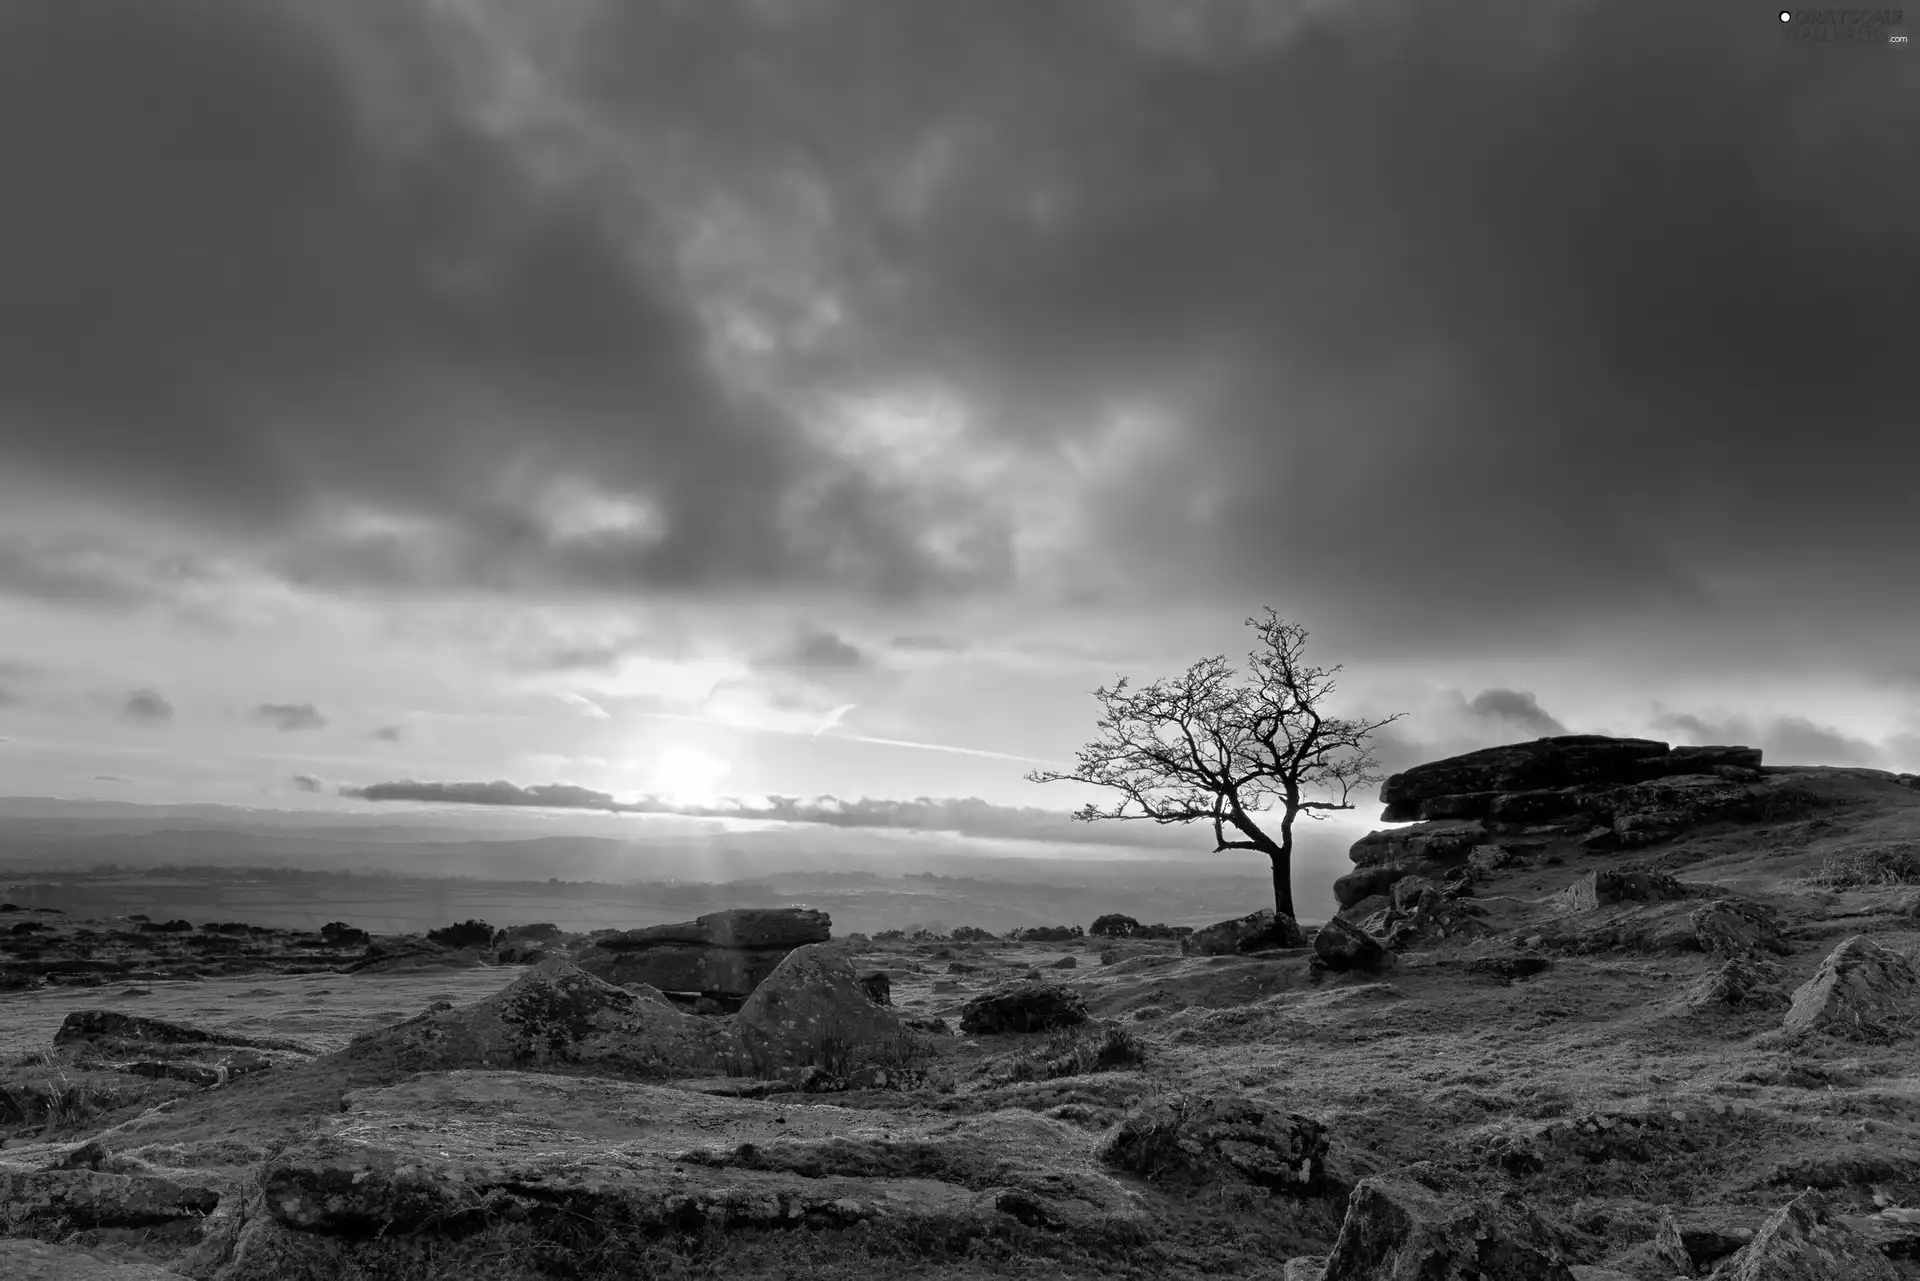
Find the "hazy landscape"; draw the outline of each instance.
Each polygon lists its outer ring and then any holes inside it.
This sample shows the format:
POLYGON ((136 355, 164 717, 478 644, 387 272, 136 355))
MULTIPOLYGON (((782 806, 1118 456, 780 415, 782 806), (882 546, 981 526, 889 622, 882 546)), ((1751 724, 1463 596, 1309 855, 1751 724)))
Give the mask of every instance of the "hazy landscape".
POLYGON ((1920 173, 1910 12, 1483 0, 0 0, 0 1277, 0 1281, 1161 1281, 1920 1281, 1920 378, 1920 173))
MULTIPOLYGON (((1912 1050, 1920 1016, 1920 777, 1870 769, 1760 765, 1757 751, 1575 736, 1438 761, 1387 781, 1386 809, 1416 813, 1355 843, 1336 918, 1305 931, 1306 946, 1273 945, 1271 911, 1162 939, 1117 915, 1040 941, 901 921, 868 933, 786 905, 717 912, 665 929, 432 930, 440 942, 353 930, 70 915, 12 902, 0 909, 15 992, 0 996, 0 1175, 10 1190, 0 1257, 21 1277, 93 1276, 72 1268, 162 1266, 144 1278, 502 1277, 1063 1276, 1638 1281, 1920 1277, 1920 1126, 1912 1050), (637 976, 678 972, 692 959, 709 990, 663 994, 637 976), (724 967, 792 929, 739 988, 724 967)), ((935 899, 984 911, 991 883, 935 899)), ((130 892, 112 873, 80 895, 130 892)))

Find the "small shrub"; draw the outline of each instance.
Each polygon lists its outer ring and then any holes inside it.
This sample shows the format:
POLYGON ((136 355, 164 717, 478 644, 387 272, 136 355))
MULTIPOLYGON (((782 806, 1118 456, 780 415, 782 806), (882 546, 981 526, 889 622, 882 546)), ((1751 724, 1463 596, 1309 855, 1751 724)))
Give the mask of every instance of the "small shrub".
POLYGON ((1840 851, 1826 858, 1819 869, 1805 878, 1809 884, 1834 889, 1870 886, 1909 885, 1920 884, 1920 847, 1907 844, 1840 851))
POLYGON ((1037 926, 1011 931, 1008 936, 1008 940, 1030 942, 1067 942, 1085 937, 1085 931, 1078 925, 1072 926, 1037 926))
POLYGON ((478 919, 470 919, 439 929, 428 931, 426 937, 429 942, 451 948, 489 947, 496 932, 491 925, 478 919))
POLYGON ((996 1073, 1013 1082, 1047 1080, 1138 1066, 1146 1060, 1144 1048, 1131 1032, 1117 1025, 1104 1025, 1093 1029, 1070 1030, 1053 1033, 1037 1046, 1020 1050, 996 1073))
POLYGON ((905 932, 900 929, 890 929, 877 932, 873 937, 874 942, 892 942, 905 940, 905 932))
POLYGON ((997 941, 996 936, 982 928, 967 926, 959 926, 952 930, 950 937, 952 941, 961 942, 988 942, 997 941))
POLYGON ((1110 913, 1098 917, 1088 928, 1088 933, 1098 937, 1121 938, 1131 937, 1142 928, 1140 922, 1129 916, 1117 913, 1110 913))

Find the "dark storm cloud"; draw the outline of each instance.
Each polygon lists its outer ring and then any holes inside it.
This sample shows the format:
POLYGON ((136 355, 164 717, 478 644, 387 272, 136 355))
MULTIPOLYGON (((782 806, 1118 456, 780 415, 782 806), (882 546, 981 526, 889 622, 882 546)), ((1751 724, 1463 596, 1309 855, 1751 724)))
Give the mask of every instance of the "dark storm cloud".
POLYGON ((870 661, 859 648, 830 631, 813 629, 802 633, 784 648, 762 660, 760 666, 803 672, 840 671, 855 670, 870 666, 870 661))
POLYGON ((1069 814, 1035 808, 998 806, 978 799, 854 800, 773 796, 760 806, 736 803, 707 806, 674 805, 652 798, 622 803, 609 794, 567 784, 522 786, 505 781, 440 783, 404 780, 338 789, 340 795, 354 799, 487 806, 557 808, 690 817, 745 818, 865 828, 949 831, 975 837, 1204 850, 1210 847, 1198 826, 1186 832, 1143 822, 1092 824, 1073 821, 1069 814))
POLYGON ((135 691, 127 696, 121 706, 121 718, 134 723, 145 725, 160 725, 172 722, 175 716, 175 709, 165 698, 155 691, 149 689, 135 691))
POLYGON ((1509 724, 1527 731, 1536 737, 1549 737, 1569 733, 1564 724, 1541 708, 1532 692, 1495 688, 1481 691, 1465 704, 1466 710, 1476 716, 1509 724))
MULTIPOLYGON (((0 442, 15 483, 94 489, 134 512, 161 513, 283 548, 276 564, 300 581, 403 587, 667 583, 840 577, 882 589, 912 589, 925 571, 895 499, 849 468, 811 454, 784 421, 717 381, 696 300, 680 288, 653 204, 537 177, 511 143, 486 131, 459 40, 418 6, 351 1, 319 9, 271 0, 232 6, 24 0, 0 7, 0 81, 9 86, 0 139, 0 442), (511 472, 642 493, 662 510, 665 532, 646 537, 593 528, 567 541, 531 509, 539 495, 507 492, 511 472), (343 503, 415 521, 406 537, 316 524, 343 503)), ((120 589, 38 563, 0 563, 0 584, 86 601, 120 589)))
POLYGON ((312 775, 296 775, 292 777, 291 782, 295 789, 304 793, 318 793, 324 790, 324 781, 312 775))
POLYGON ((1907 373, 1920 322, 1901 285, 1920 270, 1920 170, 1903 162, 1920 85, 1887 49, 1788 47, 1770 12, 1696 2, 1647 11, 1600 3, 1478 5, 1021 4, 818 4, 757 27, 718 3, 665 24, 651 7, 621 7, 628 31, 599 45, 604 99, 631 120, 667 118, 739 157, 811 156, 841 219, 850 307, 862 330, 839 373, 877 369, 952 382, 1001 430, 1025 435, 1036 451, 1091 437, 1107 408, 1134 396, 1167 402, 1186 433, 1174 450, 1112 493, 1107 526, 1115 593, 1278 595, 1419 626, 1376 635, 1411 648, 1504 628, 1518 616, 1579 617, 1644 607, 1707 609, 1720 603, 1721 571, 1759 565, 1812 579, 1827 547, 1852 549, 1831 591, 1899 564, 1913 528, 1906 478, 1920 454, 1920 386, 1907 373))
MULTIPOLYGON (((421 518, 417 530, 307 537, 280 563, 305 581, 424 587, 834 580, 882 590, 981 583, 1000 560, 947 571, 910 536, 930 507, 805 445, 791 422, 714 374, 698 292, 677 273, 667 199, 700 184, 786 229, 802 296, 759 299, 767 316, 829 300, 848 321, 831 343, 781 357, 782 392, 946 384, 1048 476, 1133 400, 1164 407, 1179 438, 1112 481, 1095 522, 1081 599, 1273 598, 1377 622, 1373 643, 1412 648, 1626 609, 1716 607, 1724 572, 1756 567, 1842 600, 1905 566, 1920 387, 1907 373, 1920 325, 1903 285, 1920 274, 1916 167, 1903 163, 1920 85, 1887 49, 1788 47, 1768 11, 1498 0, 1490 5, 1050 2, 613 5, 586 24, 568 102, 626 154, 682 156, 685 169, 642 172, 632 199, 617 176, 536 185, 517 151, 482 129, 449 33, 404 4, 172 6, 24 0, 0 7, 0 159, 11 196, 0 208, 0 443, 20 470, 267 534, 306 529, 326 498, 346 497, 421 518), (666 509, 664 541, 608 532, 562 544, 501 486, 518 463, 649 495, 666 509), (386 99, 346 68, 392 58, 386 99)), ((1004 534, 979 513, 978 546, 1004 534)))
POLYGON ((1705 718, 1691 713, 1666 713, 1655 718, 1657 728, 1680 735, 1695 744, 1739 744, 1760 747, 1768 765, 1846 765, 1881 766, 1891 756, 1903 755, 1899 738, 1883 746, 1800 716, 1783 716, 1761 721, 1739 716, 1705 718))
POLYGON ((260 704, 250 713, 251 719, 284 732, 291 732, 323 728, 329 722, 312 704, 269 704, 260 704))

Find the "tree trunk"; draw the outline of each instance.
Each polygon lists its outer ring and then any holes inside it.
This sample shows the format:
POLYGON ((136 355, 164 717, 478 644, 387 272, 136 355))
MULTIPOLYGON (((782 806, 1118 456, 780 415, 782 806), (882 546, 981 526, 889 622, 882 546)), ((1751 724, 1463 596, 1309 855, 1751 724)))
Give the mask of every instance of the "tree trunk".
POLYGON ((1291 841, 1284 845, 1274 847, 1268 851, 1271 862, 1276 914, 1297 920, 1291 886, 1291 841))

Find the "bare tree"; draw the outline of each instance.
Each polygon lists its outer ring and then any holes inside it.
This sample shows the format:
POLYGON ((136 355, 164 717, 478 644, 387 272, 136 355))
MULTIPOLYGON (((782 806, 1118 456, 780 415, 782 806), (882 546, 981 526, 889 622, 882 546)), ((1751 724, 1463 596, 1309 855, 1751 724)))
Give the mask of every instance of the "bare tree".
POLYGON ((1294 825, 1300 814, 1322 819, 1329 811, 1353 809, 1352 792, 1380 780, 1379 764, 1367 743, 1371 735, 1403 714, 1369 722, 1331 717, 1323 710, 1339 668, 1309 667, 1303 658, 1308 632, 1299 625, 1281 621, 1269 606, 1263 618, 1248 618, 1262 644, 1248 655, 1253 680, 1238 685, 1223 655, 1195 662, 1182 677, 1129 692, 1127 678, 1093 692, 1103 706, 1099 738, 1079 751, 1073 772, 1036 771, 1025 776, 1032 782, 1072 781, 1113 789, 1122 795, 1107 809, 1090 804, 1073 815, 1077 819, 1147 819, 1163 825, 1210 819, 1219 851, 1242 849, 1264 852, 1271 862, 1276 912, 1296 918, 1291 882, 1294 825), (1278 823, 1256 821, 1255 816, 1278 805, 1278 823))

